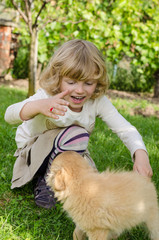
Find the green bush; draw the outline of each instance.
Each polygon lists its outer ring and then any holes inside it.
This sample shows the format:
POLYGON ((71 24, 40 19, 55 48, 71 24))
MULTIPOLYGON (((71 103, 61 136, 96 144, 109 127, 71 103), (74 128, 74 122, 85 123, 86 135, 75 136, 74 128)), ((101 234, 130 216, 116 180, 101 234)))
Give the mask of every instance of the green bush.
POLYGON ((124 91, 137 92, 146 92, 152 90, 153 83, 153 79, 146 79, 144 76, 144 75, 137 71, 139 69, 133 65, 130 65, 130 69, 129 70, 119 67, 116 66, 114 67, 109 64, 109 68, 108 70, 110 81, 110 88, 113 89, 124 91), (117 68, 115 70, 115 67, 117 68), (111 73, 109 72, 112 71, 111 73))

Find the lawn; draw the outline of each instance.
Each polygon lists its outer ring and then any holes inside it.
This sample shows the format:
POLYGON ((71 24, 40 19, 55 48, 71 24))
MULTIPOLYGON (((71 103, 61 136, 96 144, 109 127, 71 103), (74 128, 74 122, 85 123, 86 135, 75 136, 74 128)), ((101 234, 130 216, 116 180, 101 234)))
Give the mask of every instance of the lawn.
MULTIPOLYGON (((34 202, 33 191, 33 184, 32 182, 22 188, 13 190, 10 189, 11 183, 13 165, 15 161, 13 155, 16 149, 14 138, 16 130, 16 126, 12 126, 4 122, 4 116, 5 110, 9 105, 22 100, 26 98, 26 92, 21 90, 0 86, 0 91, 0 153, 0 235, 0 240, 68 240, 72 239, 72 232, 74 228, 74 225, 66 213, 62 211, 61 205, 57 203, 57 209, 47 210, 37 207, 34 202)), ((99 171, 103 171, 107 166, 111 169, 123 169, 130 170, 133 166, 129 152, 117 136, 110 131, 103 123, 100 119, 97 119, 95 128, 91 136, 89 144, 89 148, 91 155, 95 162, 99 171)), ((113 104, 117 107, 121 114, 137 128, 143 137, 145 143, 149 154, 151 164, 154 174, 152 178, 156 186, 159 194, 159 179, 158 175, 159 163, 159 120, 156 116, 146 117, 148 118, 139 115, 131 116, 130 109, 136 106, 141 106, 145 107, 150 105, 159 111, 159 105, 152 104, 144 100, 132 100, 116 98, 117 99, 112 99, 113 104)), ((129 232, 125 232, 118 240, 149 240, 148 236, 144 230, 143 232, 143 225, 139 227, 135 228, 129 232)))

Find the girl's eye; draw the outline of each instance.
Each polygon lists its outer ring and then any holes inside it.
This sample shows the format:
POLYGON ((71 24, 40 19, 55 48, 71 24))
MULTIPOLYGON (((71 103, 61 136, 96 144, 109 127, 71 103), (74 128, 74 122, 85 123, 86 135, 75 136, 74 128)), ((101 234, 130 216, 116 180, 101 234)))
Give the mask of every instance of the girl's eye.
POLYGON ((85 82, 86 85, 93 85, 93 82, 85 82))
POLYGON ((75 83, 74 81, 68 81, 67 83, 71 85, 75 83))

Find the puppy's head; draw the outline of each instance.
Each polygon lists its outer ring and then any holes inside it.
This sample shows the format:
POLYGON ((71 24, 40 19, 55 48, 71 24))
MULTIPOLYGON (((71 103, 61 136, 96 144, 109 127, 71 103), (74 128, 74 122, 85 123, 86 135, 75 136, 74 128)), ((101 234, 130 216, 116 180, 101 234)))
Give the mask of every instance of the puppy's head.
POLYGON ((86 160, 81 156, 77 153, 72 151, 66 151, 66 152, 59 154, 53 161, 50 169, 50 173, 48 175, 47 179, 47 183, 55 193, 55 196, 59 199, 57 200, 61 200, 67 197, 72 184, 75 184, 76 181, 78 181, 78 175, 79 175, 81 171, 87 171, 88 167, 89 169, 90 167, 86 160))

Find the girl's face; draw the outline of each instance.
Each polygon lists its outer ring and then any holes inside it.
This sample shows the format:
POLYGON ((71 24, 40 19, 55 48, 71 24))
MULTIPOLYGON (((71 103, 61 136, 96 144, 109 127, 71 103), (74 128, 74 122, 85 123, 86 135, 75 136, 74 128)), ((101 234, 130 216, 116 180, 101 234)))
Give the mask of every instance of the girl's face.
POLYGON ((81 111, 84 104, 88 99, 90 99, 94 92, 96 88, 97 84, 97 82, 93 80, 81 81, 76 81, 66 77, 63 77, 63 78, 60 85, 60 91, 62 92, 67 90, 69 91, 68 95, 65 96, 64 99, 69 102, 69 107, 72 111, 76 112, 80 112, 81 111))

